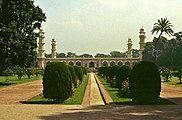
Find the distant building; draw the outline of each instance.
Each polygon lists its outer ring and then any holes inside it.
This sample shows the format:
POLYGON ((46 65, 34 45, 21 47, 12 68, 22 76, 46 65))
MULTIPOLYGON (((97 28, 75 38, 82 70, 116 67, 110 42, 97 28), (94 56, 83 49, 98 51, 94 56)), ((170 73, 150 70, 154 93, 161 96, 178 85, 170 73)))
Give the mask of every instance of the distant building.
POLYGON ((42 69, 44 69, 47 63, 50 62, 64 62, 68 64, 74 65, 78 65, 82 66, 87 67, 90 69, 94 69, 98 67, 104 66, 121 65, 127 65, 132 66, 136 64, 138 62, 142 60, 142 53, 144 49, 145 45, 145 37, 146 39, 144 28, 143 30, 143 26, 140 30, 139 41, 140 48, 139 49, 139 57, 136 58, 132 57, 132 41, 130 37, 128 39, 128 43, 127 58, 56 58, 56 39, 54 38, 53 37, 52 42, 51 47, 52 45, 51 54, 51 58, 45 58, 45 38, 44 33, 42 29, 40 29, 39 35, 38 52, 38 67, 42 69))

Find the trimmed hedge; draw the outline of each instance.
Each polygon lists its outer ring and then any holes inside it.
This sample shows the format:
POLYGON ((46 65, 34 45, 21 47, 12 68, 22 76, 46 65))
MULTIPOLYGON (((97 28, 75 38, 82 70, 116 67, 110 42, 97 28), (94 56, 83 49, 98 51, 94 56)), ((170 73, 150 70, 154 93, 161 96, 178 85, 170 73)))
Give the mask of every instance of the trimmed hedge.
POLYGON ((67 99, 71 94, 72 86, 72 82, 70 73, 68 67, 65 63, 59 62, 52 62, 48 64, 47 63, 43 77, 43 94, 45 98, 51 99, 55 102, 61 102, 67 99))
POLYGON ((75 85, 77 85, 76 82, 76 76, 74 67, 72 65, 68 65, 69 70, 71 75, 72 82, 75 88, 75 85))
POLYGON ((116 87, 120 88, 119 89, 119 95, 122 97, 129 97, 129 85, 128 81, 129 83, 129 78, 131 70, 131 68, 129 66, 125 65, 121 66, 118 70, 118 72, 116 76, 116 87))
POLYGON ((79 80, 82 82, 83 76, 83 71, 81 66, 74 66, 75 73, 79 80))
POLYGON ((133 67, 129 80, 129 84, 131 95, 133 99, 133 102, 139 104, 152 104, 157 102, 160 94, 161 88, 161 81, 160 74, 158 68, 154 63, 147 61, 143 61, 138 63, 133 67))

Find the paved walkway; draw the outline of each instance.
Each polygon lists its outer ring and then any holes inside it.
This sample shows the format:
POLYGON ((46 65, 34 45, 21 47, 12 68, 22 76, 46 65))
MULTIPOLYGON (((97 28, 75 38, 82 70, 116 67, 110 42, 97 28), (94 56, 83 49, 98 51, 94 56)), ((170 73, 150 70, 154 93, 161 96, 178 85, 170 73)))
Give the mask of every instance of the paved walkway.
POLYGON ((20 101, 25 101, 41 93, 42 91, 42 80, 36 80, 36 81, 24 83, 23 84, 13 85, 8 87, 2 88, 0 88, 0 104, 16 104, 22 102, 20 101))
POLYGON ((90 99, 90 105, 105 105, 105 104, 103 100, 98 86, 96 82, 96 80, 94 76, 94 73, 90 73, 91 84, 90 99))

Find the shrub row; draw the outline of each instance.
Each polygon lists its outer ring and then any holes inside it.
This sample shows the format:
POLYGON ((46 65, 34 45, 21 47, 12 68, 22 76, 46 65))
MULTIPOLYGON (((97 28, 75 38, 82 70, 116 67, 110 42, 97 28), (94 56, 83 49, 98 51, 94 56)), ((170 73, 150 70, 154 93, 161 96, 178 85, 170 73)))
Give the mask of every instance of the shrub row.
POLYGON ((48 64, 47 63, 43 77, 43 93, 44 97, 50 99, 54 102, 61 102, 65 100, 69 97, 73 95, 74 93, 73 91, 74 87, 77 87, 77 84, 81 84, 83 77, 84 73, 87 74, 86 69, 80 66, 74 66, 68 65, 62 62, 52 62, 48 64), (82 71, 84 71, 85 69, 85 72, 82 71), (81 82, 78 82, 79 81, 81 82))
POLYGON ((21 80, 22 76, 27 75, 27 76, 30 80, 31 76, 36 75, 38 78, 38 75, 42 75, 43 73, 43 69, 29 68, 22 68, 18 66, 15 66, 14 68, 10 70, 11 69, 7 69, 4 71, 3 72, 1 75, 1 76, 5 76, 6 77, 6 81, 7 80, 9 76, 16 75, 17 75, 19 80, 21 80))
POLYGON ((125 65, 120 67, 113 66, 109 67, 103 67, 99 68, 99 74, 100 76, 105 78, 109 82, 110 82, 112 87, 117 87, 119 88, 119 92, 118 92, 120 97, 132 97, 133 101, 133 102, 141 104, 149 104, 157 102, 161 89, 161 81, 160 74, 158 68, 154 63, 146 61, 142 61, 142 62, 137 63, 132 69, 128 66, 125 65), (112 82, 114 81, 114 86, 112 82))

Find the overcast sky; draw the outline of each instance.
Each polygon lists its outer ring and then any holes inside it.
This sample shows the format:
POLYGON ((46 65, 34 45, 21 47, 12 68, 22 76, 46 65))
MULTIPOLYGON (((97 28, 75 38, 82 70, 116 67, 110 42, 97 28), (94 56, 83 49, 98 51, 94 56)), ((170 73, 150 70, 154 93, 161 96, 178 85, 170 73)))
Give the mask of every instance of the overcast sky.
POLYGON ((45 39, 46 43, 45 45, 46 53, 51 53, 51 41, 54 36, 57 41, 57 53, 63 52, 65 53, 69 52, 73 52, 77 54, 81 54, 88 53, 94 55, 97 53, 103 53, 108 54, 112 51, 121 51, 123 52, 127 50, 127 41, 129 36, 131 37, 133 44, 133 48, 139 49, 139 29, 143 26, 146 32, 146 42, 151 41, 155 35, 151 35, 151 30, 154 24, 158 19, 163 18, 167 18, 173 25, 172 29, 176 32, 182 31, 182 0, 34 0, 36 5, 40 6, 46 14, 47 18, 45 23, 43 23, 43 28, 45 32, 45 39))

